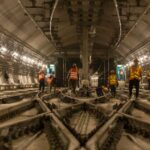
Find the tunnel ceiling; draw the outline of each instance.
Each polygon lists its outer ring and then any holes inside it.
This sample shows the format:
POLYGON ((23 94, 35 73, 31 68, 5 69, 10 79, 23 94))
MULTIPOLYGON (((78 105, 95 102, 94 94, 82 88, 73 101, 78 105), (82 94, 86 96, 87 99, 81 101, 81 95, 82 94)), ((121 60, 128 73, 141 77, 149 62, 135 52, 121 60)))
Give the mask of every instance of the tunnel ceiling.
POLYGON ((32 46, 43 54, 47 56, 55 56, 57 57, 63 55, 70 57, 80 57, 80 50, 82 49, 83 35, 83 30, 88 27, 89 35, 89 50, 93 58, 100 57, 98 58, 103 58, 108 56, 113 57, 117 56, 118 57, 128 55, 132 50, 138 43, 137 35, 141 38, 140 42, 144 41, 147 36, 140 36, 143 31, 145 32, 148 27, 149 21, 144 24, 145 30, 141 28, 142 25, 138 28, 140 31, 139 35, 136 30, 135 33, 137 34, 132 35, 129 39, 125 41, 125 35, 130 31, 137 21, 148 7, 149 0, 119 0, 117 1, 121 24, 122 34, 120 34, 120 29, 115 2, 115 0, 17 0, 1 0, 0 11, 0 25, 19 38, 32 46), (120 49, 114 50, 118 40, 122 41, 119 45, 120 49), (121 35, 121 39, 119 39, 119 35, 121 35))
POLYGON ((5 32, 4 28, 5 29, 9 32, 11 33, 12 38, 19 38, 23 43, 24 45, 24 42, 30 45, 38 52, 38 51, 45 55, 50 50, 54 50, 54 48, 52 44, 46 39, 45 35, 42 34, 33 23, 30 18, 26 15, 24 11, 21 7, 18 2, 18 0, 1 0, 0 3, 0 30, 1 32, 5 32))
POLYGON ((122 40, 118 46, 116 50, 117 51, 123 56, 126 58, 130 59, 134 59, 135 56, 140 57, 143 55, 147 55, 146 54, 150 56, 150 12, 150 4, 146 9, 144 13, 140 16, 136 23, 134 24, 130 30, 122 39, 122 40))

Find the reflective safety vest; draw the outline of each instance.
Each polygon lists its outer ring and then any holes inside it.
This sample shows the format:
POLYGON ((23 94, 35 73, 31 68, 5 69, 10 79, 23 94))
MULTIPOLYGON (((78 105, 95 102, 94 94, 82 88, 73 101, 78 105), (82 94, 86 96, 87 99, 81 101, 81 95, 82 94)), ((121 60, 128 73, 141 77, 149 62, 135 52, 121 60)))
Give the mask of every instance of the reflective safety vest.
POLYGON ((117 85, 117 78, 116 74, 112 74, 110 75, 109 76, 109 84, 112 85, 117 85))
POLYGON ((78 72, 77 68, 71 68, 69 72, 70 76, 69 75, 69 79, 76 80, 78 79, 78 72))
POLYGON ((136 68, 134 66, 130 67, 130 68, 129 72, 130 70, 130 75, 129 80, 137 79, 140 80, 141 79, 141 75, 142 71, 140 66, 137 66, 136 68))
POLYGON ((44 79, 45 77, 44 73, 39 73, 38 77, 39 81, 44 79))
POLYGON ((147 75, 147 79, 150 80, 150 70, 147 75))

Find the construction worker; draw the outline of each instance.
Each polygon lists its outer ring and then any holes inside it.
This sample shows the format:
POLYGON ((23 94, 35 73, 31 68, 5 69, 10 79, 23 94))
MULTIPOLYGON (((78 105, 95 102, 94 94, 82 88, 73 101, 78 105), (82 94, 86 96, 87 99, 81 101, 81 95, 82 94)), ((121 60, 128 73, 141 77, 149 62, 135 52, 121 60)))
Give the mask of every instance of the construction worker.
POLYGON ((69 85, 73 93, 75 94, 76 86, 77 86, 78 76, 78 69, 76 65, 77 64, 73 64, 70 70, 69 71, 68 75, 69 85))
POLYGON ((52 86, 53 76, 51 75, 47 78, 47 82, 49 89, 50 93, 51 92, 52 86))
POLYGON ((150 69, 147 74, 148 86, 148 90, 150 90, 150 69))
POLYGON ((110 88, 111 89, 111 93, 114 98, 116 95, 116 87, 118 86, 118 82, 116 74, 114 70, 111 70, 110 74, 108 78, 109 89, 110 88))
POLYGON ((98 82, 98 87, 96 88, 96 92, 97 96, 103 96, 104 95, 103 90, 104 84, 105 86, 104 78, 100 76, 99 75, 98 82))
POLYGON ((4 76, 6 83, 9 83, 9 76, 7 72, 5 70, 4 75, 4 76))
POLYGON ((139 83, 142 77, 142 68, 138 65, 138 61, 139 62, 137 58, 134 59, 134 63, 129 69, 129 100, 132 96, 132 90, 134 85, 136 89, 136 95, 135 95, 137 100, 138 96, 139 96, 139 83))
POLYGON ((52 89, 53 86, 54 88, 54 92, 55 94, 56 86, 56 79, 53 73, 52 75, 51 75, 47 78, 47 82, 49 87, 50 93, 52 89))
POLYGON ((43 70, 41 70, 38 72, 38 76, 39 86, 39 91, 43 90, 41 91, 44 92, 45 86, 45 75, 43 70))

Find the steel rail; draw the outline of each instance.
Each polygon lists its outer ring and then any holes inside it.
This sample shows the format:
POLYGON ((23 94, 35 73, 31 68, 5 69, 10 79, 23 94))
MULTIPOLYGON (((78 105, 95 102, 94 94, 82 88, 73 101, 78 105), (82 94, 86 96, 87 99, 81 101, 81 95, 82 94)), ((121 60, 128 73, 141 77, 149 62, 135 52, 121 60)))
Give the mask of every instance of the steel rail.
POLYGON ((87 130, 89 123, 90 117, 90 113, 87 112, 87 117, 84 123, 84 131, 83 129, 82 134, 85 134, 83 135, 87 134, 87 130))
POLYGON ((83 112, 81 111, 79 114, 80 117, 79 118, 79 119, 78 118, 74 124, 74 127, 72 128, 76 129, 76 127, 78 124, 79 120, 81 116, 83 112))
POLYGON ((80 126, 81 123, 79 122, 81 122, 84 115, 84 112, 82 110, 82 114, 81 112, 80 117, 75 128, 75 130, 78 130, 80 126))
POLYGON ((79 133, 80 134, 81 134, 84 128, 85 122, 88 115, 88 113, 87 112, 83 112, 84 114, 80 123, 79 127, 80 127, 78 131, 79 133))

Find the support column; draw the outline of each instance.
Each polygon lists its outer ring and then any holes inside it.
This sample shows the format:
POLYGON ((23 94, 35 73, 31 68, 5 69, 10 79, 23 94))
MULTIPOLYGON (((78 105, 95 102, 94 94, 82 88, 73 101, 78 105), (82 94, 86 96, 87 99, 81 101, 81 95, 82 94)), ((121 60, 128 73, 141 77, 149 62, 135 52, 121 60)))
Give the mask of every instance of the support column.
POLYGON ((88 28, 84 27, 83 30, 83 40, 81 52, 82 52, 82 63, 83 75, 83 79, 87 79, 86 80, 88 79, 89 71, 89 65, 88 61, 89 57, 89 53, 88 46, 89 48, 88 37, 88 28))

